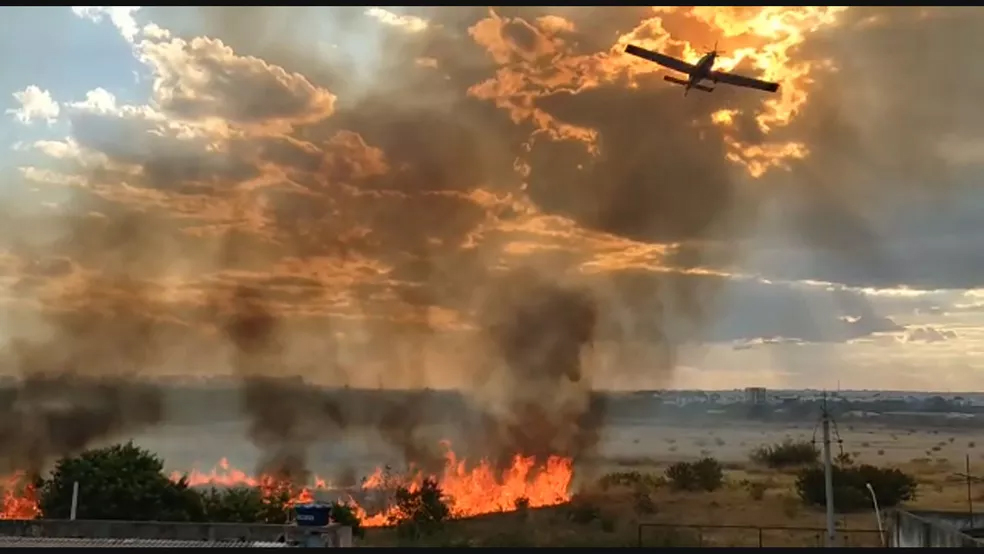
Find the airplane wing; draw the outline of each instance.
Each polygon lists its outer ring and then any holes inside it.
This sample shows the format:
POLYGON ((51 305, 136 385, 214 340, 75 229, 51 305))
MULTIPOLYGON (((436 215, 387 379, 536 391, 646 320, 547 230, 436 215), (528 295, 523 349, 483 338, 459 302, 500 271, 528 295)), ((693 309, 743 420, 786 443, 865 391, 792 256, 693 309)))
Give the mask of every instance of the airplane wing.
POLYGON ((779 88, 778 83, 764 81, 727 72, 715 71, 710 78, 716 82, 724 83, 735 86, 750 88, 771 92, 777 92, 779 88))
POLYGON ((656 63, 663 66, 682 73, 690 74, 694 71, 695 66, 684 61, 663 54, 657 53, 631 44, 626 46, 625 51, 627 53, 656 63))

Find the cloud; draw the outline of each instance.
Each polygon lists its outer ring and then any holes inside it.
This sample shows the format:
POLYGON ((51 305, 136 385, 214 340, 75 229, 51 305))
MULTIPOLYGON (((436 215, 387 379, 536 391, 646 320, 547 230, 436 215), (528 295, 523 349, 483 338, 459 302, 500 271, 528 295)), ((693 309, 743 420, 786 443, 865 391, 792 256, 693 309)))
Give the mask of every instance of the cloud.
POLYGON ((428 22, 422 18, 409 15, 400 15, 379 7, 371 7, 366 10, 366 15, 373 18, 386 25, 401 28, 409 32, 414 33, 422 31, 428 28, 428 22))
MULTIPOLYGON (((17 202, 56 204, 42 215, 17 220, 23 231, 4 243, 18 273, 35 263, 71 260, 66 273, 9 277, 17 291, 51 309, 63 293, 111 268, 154 289, 196 346, 216 341, 217 316, 242 286, 263 288, 263 306, 280 324, 286 372, 324 358, 324 379, 375 384, 381 377, 410 386, 467 382, 481 350, 478 315, 517 268, 590 294, 597 307, 598 342, 630 350, 640 343, 659 355, 629 367, 660 383, 673 371, 679 344, 786 339, 829 344, 895 328, 896 308, 912 311, 916 302, 890 301, 861 289, 918 283, 928 290, 972 283, 973 256, 958 264, 933 241, 912 241, 920 201, 934 192, 911 181, 958 175, 970 149, 942 156, 972 131, 972 124, 938 117, 940 108, 903 85, 925 54, 904 48, 874 80, 867 74, 886 28, 921 34, 940 56, 957 47, 938 14, 934 34, 919 29, 904 16, 868 8, 605 8, 468 7, 357 11, 328 8, 316 13, 353 34, 372 27, 360 47, 386 53, 367 70, 347 50, 344 31, 331 41, 342 46, 327 53, 307 27, 315 11, 272 8, 200 10, 201 36, 190 36, 160 11, 110 8, 77 8, 85 19, 110 19, 151 74, 153 86, 147 101, 124 102, 107 86, 60 106, 71 133, 34 142, 34 150, 47 156, 21 168, 38 195, 17 202), (712 95, 687 98, 661 80, 662 68, 622 54, 628 42, 691 59, 716 40, 727 52, 721 67, 782 82, 782 95, 722 87, 712 95), (451 363, 428 363, 415 350, 451 363), (914 136, 922 117, 928 123, 921 139, 914 136), (911 258, 894 244, 912 245, 911 258)), ((99 280, 100 291, 73 303, 93 309, 127 290, 99 280)), ((962 106, 965 92, 947 92, 962 106)), ((923 229, 948 230, 932 220, 923 229)))
POLYGON ((139 58, 154 72, 154 99, 161 110, 174 118, 188 120, 212 119, 235 125, 265 124, 270 125, 288 125, 300 123, 314 123, 331 115, 336 97, 326 90, 314 86, 302 75, 290 73, 254 57, 238 56, 219 40, 198 37, 189 41, 176 38, 166 41, 145 40, 138 45, 139 58))
POLYGON ((12 115, 17 120, 25 124, 30 124, 41 119, 51 125, 58 117, 60 112, 60 106, 52 97, 49 91, 40 89, 37 85, 30 85, 23 90, 13 93, 13 97, 21 104, 20 108, 7 109, 6 113, 12 115))
POLYGON ((955 339, 957 335, 954 331, 926 326, 928 327, 917 327, 907 328, 901 339, 904 342, 939 342, 951 339, 955 339))
POLYGON ((136 6, 72 6, 73 13, 80 17, 90 20, 97 23, 107 19, 114 25, 123 37, 130 43, 134 40, 140 29, 133 15, 141 8, 136 6))

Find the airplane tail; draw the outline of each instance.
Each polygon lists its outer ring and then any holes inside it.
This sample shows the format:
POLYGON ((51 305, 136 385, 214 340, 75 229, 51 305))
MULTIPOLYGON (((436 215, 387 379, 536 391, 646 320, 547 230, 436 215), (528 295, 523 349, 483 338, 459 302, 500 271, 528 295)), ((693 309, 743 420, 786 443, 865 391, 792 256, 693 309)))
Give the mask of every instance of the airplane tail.
MULTIPOLYGON (((684 86, 688 86, 688 81, 667 75, 663 77, 665 81, 684 86)), ((692 88, 706 92, 711 92, 715 89, 699 84, 694 84, 692 88)))

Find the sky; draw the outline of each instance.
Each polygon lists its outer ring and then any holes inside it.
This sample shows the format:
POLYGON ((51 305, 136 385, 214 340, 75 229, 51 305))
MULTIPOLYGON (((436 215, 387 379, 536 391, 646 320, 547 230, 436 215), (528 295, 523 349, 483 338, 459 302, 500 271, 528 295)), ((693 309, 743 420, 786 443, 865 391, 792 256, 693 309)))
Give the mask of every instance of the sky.
POLYGON ((255 370, 353 386, 460 387, 494 374, 476 368, 553 354, 566 341, 583 345, 579 375, 597 388, 818 388, 975 391, 984 380, 984 190, 984 77, 971 71, 984 44, 984 8, 792 7, 622 7, 268 8, 6 7, 0 128, 0 197, 5 215, 0 241, 0 338, 6 345, 0 371, 13 375, 55 371, 196 376, 236 373, 243 353, 264 360, 255 370), (723 52, 715 67, 781 83, 777 94, 720 85, 711 95, 663 82, 666 69, 622 53, 629 43, 694 61, 716 43, 723 52), (263 315, 263 345, 247 340, 230 315, 245 307, 263 315))

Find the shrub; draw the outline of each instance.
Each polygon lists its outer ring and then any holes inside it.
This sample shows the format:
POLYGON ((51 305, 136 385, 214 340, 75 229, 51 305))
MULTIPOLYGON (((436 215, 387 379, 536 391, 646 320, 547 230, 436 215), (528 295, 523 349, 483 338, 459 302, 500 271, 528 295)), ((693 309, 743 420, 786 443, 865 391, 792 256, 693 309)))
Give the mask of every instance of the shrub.
POLYGON ((650 490, 656 489, 666 484, 665 479, 660 476, 647 473, 641 473, 637 471, 630 471, 628 472, 616 472, 607 474, 601 477, 598 482, 599 486, 604 490, 614 487, 639 488, 650 490))
POLYGON ((634 509, 636 513, 646 515, 657 513, 657 506, 647 491, 636 489, 633 494, 634 509))
POLYGON ((529 515, 530 502, 528 497, 522 496, 514 500, 514 506, 517 514, 520 520, 525 521, 528 519, 529 515))
POLYGON ((394 513, 389 518, 391 524, 396 526, 398 534, 402 537, 411 538, 432 534, 442 528, 444 523, 450 518, 451 514, 439 485, 436 480, 428 478, 424 480, 419 488, 413 489, 402 486, 397 488, 394 496, 395 500, 394 513))
POLYGON ((616 522, 613 516, 607 514, 600 517, 600 526, 602 530, 607 533, 611 533, 615 532, 616 528, 616 522))
POLYGON ((696 462, 679 462, 672 465, 666 470, 666 477, 672 487, 677 490, 692 491, 713 491, 723 486, 723 469, 719 462, 712 458, 704 458, 696 462))
POLYGON ((568 518, 571 522, 584 525, 588 524, 601 517, 601 509, 589 497, 578 494, 573 497, 567 508, 567 514, 568 518))
POLYGON ((201 493, 202 501, 207 520, 215 522, 232 523, 252 523, 256 522, 279 523, 286 521, 286 515, 284 506, 277 507, 270 513, 269 506, 260 490, 254 487, 238 487, 222 489, 213 488, 201 493))
POLYGON ((793 441, 788 439, 771 446, 761 446, 754 450, 750 456, 753 462, 761 464, 771 468, 776 469, 815 464, 819 458, 819 451, 810 441, 793 441))
POLYGON ((766 491, 768 487, 765 483, 757 482, 750 482, 747 486, 750 496, 754 500, 759 501, 763 499, 766 491))
POLYGON ((352 507, 347 504, 335 501, 331 506, 331 519, 337 523, 351 528, 353 537, 362 539, 365 535, 365 531, 361 524, 361 521, 352 507))
MULTIPOLYGON (((918 484, 914 478, 895 468, 887 469, 863 464, 857 466, 841 467, 835 466, 833 470, 834 502, 837 510, 844 512, 866 509, 871 506, 871 498, 866 486, 870 482, 881 508, 892 507, 915 498, 918 484)), ((797 493, 806 504, 822 506, 826 501, 824 471, 822 467, 813 467, 802 470, 799 474, 796 483, 797 493)))
POLYGON ((205 517, 201 496, 189 488, 186 480, 172 481, 162 473, 163 461, 155 454, 129 443, 84 451, 77 455, 60 459, 49 476, 36 482, 41 511, 46 518, 69 519, 74 481, 79 483, 79 498, 76 515, 80 519, 95 519, 177 521, 202 521, 205 517))

